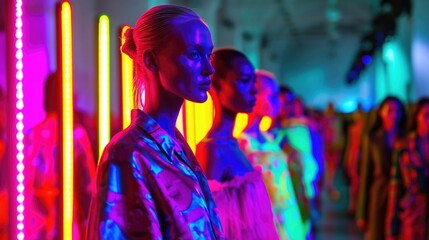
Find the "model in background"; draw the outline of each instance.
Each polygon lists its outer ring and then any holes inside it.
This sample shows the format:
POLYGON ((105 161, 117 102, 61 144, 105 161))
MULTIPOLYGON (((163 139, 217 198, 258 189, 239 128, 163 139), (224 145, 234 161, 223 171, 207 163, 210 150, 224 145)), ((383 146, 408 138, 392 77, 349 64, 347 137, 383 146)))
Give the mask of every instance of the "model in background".
POLYGON ((374 124, 368 134, 364 136, 360 172, 361 179, 356 212, 356 218, 358 227, 365 232, 365 239, 370 240, 374 240, 385 239, 385 225, 389 183, 394 150, 400 143, 404 136, 406 120, 405 110, 403 105, 400 100, 395 97, 389 96, 384 99, 377 110, 377 116, 374 124))
POLYGON ((261 166, 263 170, 263 178, 268 190, 273 208, 277 226, 277 230, 281 239, 305 239, 306 235, 294 190, 288 166, 288 161, 287 156, 277 142, 275 142, 273 136, 267 132, 261 132, 259 125, 264 115, 273 119, 277 116, 279 108, 279 86, 274 76, 268 72, 260 70, 256 72, 256 87, 258 92, 256 95, 256 104, 252 112, 249 116, 248 124, 239 139, 240 146, 246 154, 248 158, 254 166, 261 166))
POLYGON ((342 151, 343 143, 342 135, 341 130, 341 122, 335 111, 334 103, 330 102, 327 106, 325 113, 323 138, 324 146, 325 172, 325 186, 328 193, 331 199, 337 200, 340 196, 339 197, 340 192, 335 189, 334 184, 335 176, 340 160, 342 151))
POLYGON ((138 108, 132 111, 132 121, 130 126, 113 137, 104 150, 98 167, 96 188, 91 205, 87 239, 224 239, 219 218, 215 210, 215 205, 206 178, 191 149, 175 126, 179 112, 185 99, 194 102, 205 102, 211 81, 210 76, 214 71, 210 63, 213 47, 210 31, 202 19, 190 9, 175 5, 159 5, 148 10, 139 17, 134 28, 127 30, 125 43, 121 49, 134 60, 136 75, 134 80, 135 104, 138 108))
POLYGON ((317 174, 317 164, 312 152, 313 146, 310 129, 313 124, 310 119, 305 114, 305 108, 301 99, 295 96, 290 89, 280 91, 280 102, 282 107, 279 114, 282 118, 277 118, 274 125, 269 131, 275 136, 275 140, 286 153, 288 157, 288 166, 296 196, 299 206, 301 215, 306 231, 307 237, 311 237, 311 216, 315 215, 314 202, 316 195, 315 181, 317 174))
POLYGON ((274 218, 268 193, 263 181, 260 167, 253 167, 238 145, 238 141, 233 136, 234 123, 238 113, 250 113, 256 102, 255 71, 251 63, 243 53, 233 49, 225 48, 214 51, 211 62, 216 72, 212 76, 212 87, 210 91, 215 109, 215 115, 213 124, 210 130, 203 140, 197 146, 196 155, 198 160, 203 164, 206 175, 209 180, 209 184, 218 209, 225 235, 227 239, 243 240, 278 239, 277 233, 274 222, 274 218))
MULTIPOLYGON (((46 116, 44 120, 36 125, 25 134, 25 146, 24 150, 25 158, 25 195, 30 197, 26 199, 26 203, 25 208, 27 213, 25 220, 25 230, 30 239, 58 239, 60 235, 60 190, 61 177, 60 173, 59 142, 59 113, 60 109, 59 102, 59 80, 56 73, 49 75, 45 83, 45 92, 44 107, 46 112, 46 116)), ((93 151, 87 134, 83 127, 78 124, 74 124, 73 134, 74 150, 73 154, 74 164, 74 207, 73 212, 74 216, 73 225, 79 230, 76 234, 83 238, 86 231, 87 217, 95 173, 95 165, 93 155, 93 151)))
POLYGON ((361 148, 362 137, 364 129, 365 120, 364 119, 364 113, 359 106, 358 109, 351 114, 352 121, 348 127, 347 132, 347 142, 346 146, 344 163, 347 174, 350 180, 349 191, 349 200, 348 213, 352 216, 354 216, 356 209, 356 204, 358 195, 359 187, 359 161, 361 158, 362 153, 361 148))
POLYGON ((429 233, 428 229, 429 219, 429 124, 429 98, 425 97, 420 99, 417 103, 415 111, 411 121, 411 131, 402 148, 396 152, 394 164, 392 166, 388 209, 386 225, 387 229, 387 239, 421 239, 429 239, 429 233))

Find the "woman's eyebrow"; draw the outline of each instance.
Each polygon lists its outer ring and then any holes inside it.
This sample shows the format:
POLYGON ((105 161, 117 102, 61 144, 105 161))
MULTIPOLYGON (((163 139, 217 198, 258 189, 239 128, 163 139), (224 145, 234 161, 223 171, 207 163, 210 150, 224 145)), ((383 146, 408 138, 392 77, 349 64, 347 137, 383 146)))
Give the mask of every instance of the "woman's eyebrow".
POLYGON ((191 43, 190 45, 189 43, 189 47, 197 48, 201 50, 208 50, 211 54, 213 51, 214 47, 213 45, 207 46, 205 46, 199 43, 194 43, 196 44, 191 43))

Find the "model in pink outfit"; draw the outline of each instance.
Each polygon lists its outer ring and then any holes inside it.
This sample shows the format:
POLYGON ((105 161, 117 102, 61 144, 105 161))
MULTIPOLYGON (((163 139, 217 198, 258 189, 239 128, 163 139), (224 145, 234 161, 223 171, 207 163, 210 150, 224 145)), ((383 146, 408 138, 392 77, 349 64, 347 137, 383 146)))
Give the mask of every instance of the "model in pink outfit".
POLYGON ((226 48, 215 50, 211 60, 216 73, 212 77, 212 87, 210 91, 215 107, 215 117, 213 125, 206 137, 197 145, 197 158, 201 163, 209 180, 209 185, 216 203, 223 228, 227 239, 241 240, 278 239, 273 216, 272 208, 267 190, 264 184, 260 168, 254 168, 239 147, 238 142, 233 136, 233 130, 236 117, 239 112, 250 112, 255 104, 255 74, 253 66, 244 54, 234 49, 226 48))
POLYGON ((256 73, 256 87, 258 92, 256 96, 257 101, 255 107, 249 117, 248 124, 239 139, 241 149, 243 150, 250 161, 255 166, 261 166, 263 170, 263 178, 269 193, 276 221, 277 230, 281 239, 298 240, 306 239, 306 235, 303 223, 287 163, 287 156, 278 143, 274 141, 273 137, 270 133, 261 131, 260 126, 260 122, 264 116, 269 117, 273 119, 277 116, 280 103, 278 94, 279 92, 279 86, 274 75, 267 71, 259 70, 256 73))

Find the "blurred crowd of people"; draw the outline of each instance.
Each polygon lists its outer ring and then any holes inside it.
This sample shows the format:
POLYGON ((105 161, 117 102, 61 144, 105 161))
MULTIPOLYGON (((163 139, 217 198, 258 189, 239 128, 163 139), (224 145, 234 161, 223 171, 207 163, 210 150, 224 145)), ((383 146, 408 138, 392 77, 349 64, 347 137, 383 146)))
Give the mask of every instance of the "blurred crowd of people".
MULTIPOLYGON (((62 165, 59 160, 59 136, 60 132, 59 125, 59 97, 58 88, 59 80, 56 73, 52 73, 46 78, 44 90, 44 101, 45 118, 30 129, 25 130, 24 136, 24 177, 25 214, 24 221, 25 231, 30 234, 26 236, 30 239, 60 239, 60 212, 61 176, 60 169, 62 165)), ((90 125, 91 120, 75 109, 73 137, 74 141, 74 175, 73 180, 74 184, 73 223, 73 233, 76 239, 83 239, 86 231, 87 217, 95 178, 96 162, 93 147, 95 143, 89 136, 89 132, 94 133, 95 129, 88 131, 84 126, 90 125)), ((5 97, 0 90, 1 118, 0 133, 0 202, 7 210, 9 199, 8 192, 9 186, 8 171, 11 166, 6 162, 7 158, 5 150, 6 140, 6 114, 5 97)), ((8 223, 8 211, 0 214, 0 239, 8 239, 9 234, 8 223)))

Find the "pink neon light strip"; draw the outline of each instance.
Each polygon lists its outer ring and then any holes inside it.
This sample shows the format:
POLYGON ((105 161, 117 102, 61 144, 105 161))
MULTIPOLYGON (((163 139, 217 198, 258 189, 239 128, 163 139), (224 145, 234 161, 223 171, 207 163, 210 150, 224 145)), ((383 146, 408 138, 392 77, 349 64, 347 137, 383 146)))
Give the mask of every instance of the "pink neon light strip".
POLYGON ((24 146, 24 133, 23 135, 24 126, 23 122, 24 116, 23 111, 24 105, 23 82, 24 75, 23 74, 23 34, 23 20, 22 18, 23 12, 22 8, 23 2, 22 0, 16 0, 15 10, 16 8, 15 17, 15 37, 16 39, 15 44, 16 50, 15 54, 16 60, 16 71, 15 75, 16 79, 16 140, 16 151, 17 149, 16 162, 17 175, 16 177, 17 183, 16 187, 17 191, 16 199, 17 219, 17 223, 16 227, 17 231, 17 239, 21 240, 25 238, 24 231, 24 183, 23 185, 24 177, 24 152, 23 154, 24 146))

